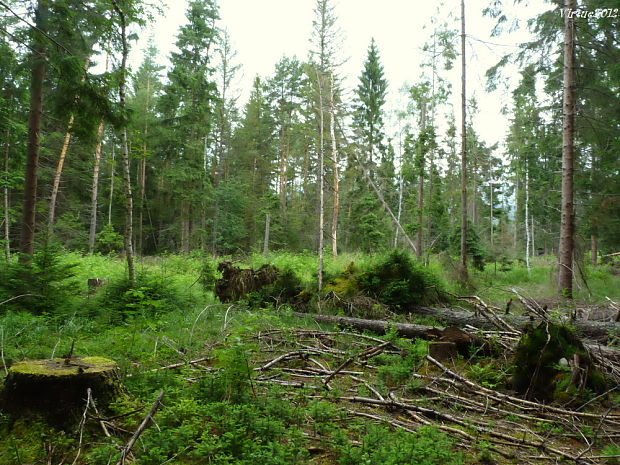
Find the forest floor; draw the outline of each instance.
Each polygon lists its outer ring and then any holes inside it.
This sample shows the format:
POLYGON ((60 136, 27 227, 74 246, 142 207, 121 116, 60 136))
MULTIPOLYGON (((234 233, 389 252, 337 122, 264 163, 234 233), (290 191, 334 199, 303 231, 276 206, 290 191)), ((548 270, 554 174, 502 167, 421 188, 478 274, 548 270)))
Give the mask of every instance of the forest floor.
MULTIPOLYGON (((476 351, 440 362, 428 356, 428 341, 403 339, 392 331, 386 335, 364 334, 294 316, 291 307, 252 309, 239 304, 221 304, 197 285, 200 267, 199 259, 174 256, 145 260, 142 267, 154 273, 137 291, 122 318, 111 312, 111 299, 105 287, 90 295, 85 287, 86 278, 120 276, 123 272, 122 262, 104 257, 79 258, 78 279, 83 291, 72 311, 38 316, 15 310, 0 314, 1 377, 14 362, 28 358, 53 358, 74 344, 76 354, 105 356, 118 361, 128 394, 99 415, 87 409, 76 412, 76 426, 60 430, 39 419, 25 418, 15 421, 0 415, 0 465, 40 463, 63 464, 104 464, 120 462, 120 455, 162 389, 163 399, 146 430, 140 434, 125 463, 152 464, 214 463, 219 464, 430 464, 617 463, 620 456, 620 396, 613 385, 604 395, 588 393, 581 399, 565 398, 563 403, 543 404, 523 399, 510 390, 511 349, 516 337, 501 331, 485 333, 507 347, 500 355, 490 356, 476 351), (149 288, 159 288, 161 300, 154 300, 149 288)), ((541 260, 530 273, 517 267, 503 273, 492 269, 476 274, 476 293, 492 305, 505 306, 513 286, 526 296, 538 296, 550 308, 556 308, 549 278, 552 272, 541 260)), ((618 302, 618 278, 607 269, 594 269, 587 276, 591 296, 583 283, 575 308, 607 308, 605 296, 618 302)), ((280 255, 273 262, 287 262, 307 273, 315 257, 280 255)), ((349 260, 363 261, 364 256, 343 258, 336 268, 349 260)), ((263 259, 253 256, 247 263, 256 267, 263 259)))

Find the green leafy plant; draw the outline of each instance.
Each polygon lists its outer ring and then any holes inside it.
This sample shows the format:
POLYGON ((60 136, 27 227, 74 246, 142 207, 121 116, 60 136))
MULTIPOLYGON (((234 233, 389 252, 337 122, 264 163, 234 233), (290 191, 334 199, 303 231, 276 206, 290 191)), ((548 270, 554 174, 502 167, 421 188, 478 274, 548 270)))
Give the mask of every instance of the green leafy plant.
POLYGON ((381 302, 392 306, 398 309, 412 305, 422 305, 438 301, 445 300, 441 284, 438 278, 420 264, 416 263, 408 253, 400 250, 394 250, 388 254, 375 265, 358 277, 361 287, 366 293, 376 298, 381 302))
POLYGON ((430 426, 424 426, 420 428, 413 434, 400 430, 393 432, 382 426, 368 425, 360 438, 361 445, 353 446, 346 440, 338 446, 339 465, 356 465, 361 464, 384 465, 459 465, 464 463, 462 454, 455 451, 453 442, 442 432, 430 426))
POLYGON ((6 301, 0 308, 0 312, 8 310, 23 310, 37 314, 56 312, 66 309, 71 306, 79 291, 79 287, 75 279, 76 263, 63 263, 60 249, 50 245, 44 245, 34 255, 29 264, 11 263, 0 269, 0 301, 6 301))
POLYGON ((95 250, 103 254, 108 254, 117 253, 124 249, 124 240, 122 235, 116 232, 113 225, 110 223, 103 227, 103 229, 96 235, 95 250))

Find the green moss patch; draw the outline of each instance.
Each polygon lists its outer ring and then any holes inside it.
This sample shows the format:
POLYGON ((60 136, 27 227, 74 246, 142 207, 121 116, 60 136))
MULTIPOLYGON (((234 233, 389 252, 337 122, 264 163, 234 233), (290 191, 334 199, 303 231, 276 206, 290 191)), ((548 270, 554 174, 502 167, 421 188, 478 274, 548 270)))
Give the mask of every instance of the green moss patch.
POLYGON ((586 389, 595 392, 602 392, 605 388, 605 383, 601 374, 595 370, 591 360, 582 343, 570 328, 562 325, 541 323, 538 327, 529 329, 524 332, 515 352, 513 371, 513 386, 515 390, 528 398, 540 401, 548 401, 555 400, 566 402, 571 399, 579 399, 586 389), (579 381, 572 375, 575 369, 572 365, 575 360, 579 360, 579 381))
POLYGON ((75 357, 69 360, 59 358, 46 360, 28 360, 17 363, 10 368, 10 372, 26 375, 53 376, 70 376, 79 373, 99 373, 116 369, 117 365, 114 361, 101 357, 75 357))

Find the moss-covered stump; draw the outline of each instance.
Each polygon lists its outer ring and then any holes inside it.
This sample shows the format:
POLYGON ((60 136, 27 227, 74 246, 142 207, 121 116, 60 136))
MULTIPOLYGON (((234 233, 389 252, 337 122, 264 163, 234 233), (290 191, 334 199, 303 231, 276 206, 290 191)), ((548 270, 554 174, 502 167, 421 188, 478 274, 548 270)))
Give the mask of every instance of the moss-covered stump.
POLYGON ((0 405, 4 411, 15 417, 33 414, 40 414, 54 424, 69 424, 85 408, 88 388, 92 390, 92 396, 99 408, 104 408, 123 392, 120 380, 118 365, 114 361, 100 357, 76 357, 69 359, 28 360, 16 363, 10 368, 0 400, 0 405))
POLYGON ((540 401, 556 401, 566 404, 579 402, 586 399, 589 393, 602 392, 606 389, 606 383, 604 378, 595 368, 589 355, 582 342, 572 330, 565 326, 542 322, 538 327, 530 327, 525 330, 515 352, 513 363, 513 386, 515 390, 528 398, 540 401))

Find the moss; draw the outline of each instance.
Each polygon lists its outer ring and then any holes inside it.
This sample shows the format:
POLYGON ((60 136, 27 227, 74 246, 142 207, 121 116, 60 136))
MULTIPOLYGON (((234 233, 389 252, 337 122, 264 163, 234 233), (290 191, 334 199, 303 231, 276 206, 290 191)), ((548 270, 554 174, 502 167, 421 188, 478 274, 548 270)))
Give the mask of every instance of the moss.
POLYGON ((115 369, 117 365, 114 361, 101 357, 75 357, 67 364, 64 359, 36 360, 28 360, 17 363, 10 368, 10 372, 26 375, 55 376, 70 376, 79 373, 99 373, 115 369))
POLYGON ((551 324, 543 324, 535 328, 530 328, 524 332, 515 352, 513 363, 513 387, 518 392, 540 401, 577 399, 582 396, 571 383, 571 373, 569 368, 559 366, 559 361, 563 359, 571 361, 576 353, 579 357, 581 367, 586 369, 589 374, 584 387, 595 392, 603 392, 606 384, 603 376, 595 370, 589 357, 582 343, 572 330, 566 326, 551 324))
POLYGON ((83 409, 87 391, 91 389, 93 397, 97 399, 97 405, 103 409, 124 392, 119 376, 118 366, 114 361, 101 357, 74 357, 67 362, 63 359, 41 360, 29 360, 15 364, 9 371, 0 400, 0 408, 14 418, 40 415, 52 424, 65 428, 71 427, 83 409))

